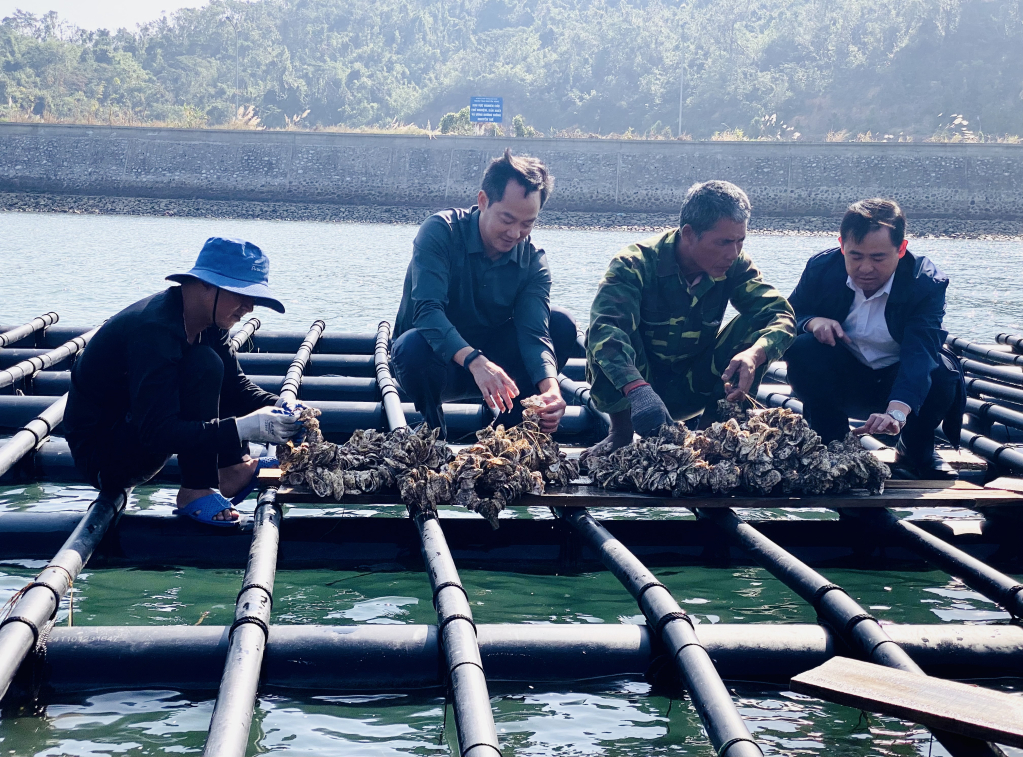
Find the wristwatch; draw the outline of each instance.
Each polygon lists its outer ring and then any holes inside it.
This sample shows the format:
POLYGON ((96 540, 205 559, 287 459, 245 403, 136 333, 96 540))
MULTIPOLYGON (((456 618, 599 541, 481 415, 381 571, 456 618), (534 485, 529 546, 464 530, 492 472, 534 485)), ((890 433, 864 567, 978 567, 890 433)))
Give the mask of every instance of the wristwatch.
POLYGON ((907 416, 901 411, 896 409, 894 410, 889 410, 886 414, 888 415, 900 424, 900 427, 904 426, 907 420, 907 416))

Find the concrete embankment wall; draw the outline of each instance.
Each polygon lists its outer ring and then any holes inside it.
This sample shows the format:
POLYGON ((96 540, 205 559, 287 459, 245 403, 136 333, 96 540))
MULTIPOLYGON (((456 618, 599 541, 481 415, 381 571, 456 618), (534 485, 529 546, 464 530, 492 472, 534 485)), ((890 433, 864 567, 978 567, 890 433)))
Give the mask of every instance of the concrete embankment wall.
POLYGON ((0 191, 161 198, 373 205, 410 205, 433 208, 471 203, 487 162, 506 147, 544 159, 557 179, 551 209, 609 212, 663 212, 676 210, 686 189, 692 182, 716 178, 731 180, 748 190, 757 216, 832 216, 841 214, 851 201, 877 195, 897 198, 913 218, 1023 219, 1023 145, 971 144, 829 143, 825 144, 548 139, 436 138, 324 133, 195 130, 20 124, 0 124, 0 191))

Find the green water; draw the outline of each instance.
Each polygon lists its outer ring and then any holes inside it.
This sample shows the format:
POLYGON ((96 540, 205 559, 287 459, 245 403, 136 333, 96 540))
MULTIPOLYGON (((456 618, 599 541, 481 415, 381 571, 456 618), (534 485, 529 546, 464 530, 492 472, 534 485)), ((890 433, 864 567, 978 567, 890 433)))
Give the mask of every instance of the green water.
MULTIPOLYGON (((495 685, 490 693, 505 755, 707 755, 711 748, 692 707, 637 679, 589 684, 495 685)), ((442 698, 431 693, 383 692, 376 695, 334 693, 294 696, 275 693, 260 698, 248 753, 279 752, 298 755, 457 755, 453 716, 442 698)), ((214 703, 212 692, 137 690, 63 697, 47 704, 42 715, 0 718, 0 754, 47 756, 152 755, 200 754, 214 703)), ((234 569, 85 569, 60 609, 56 622, 67 625, 72 602, 74 625, 229 625, 244 565, 234 569)), ((737 704, 767 754, 783 755, 944 755, 944 751, 923 728, 893 719, 872 716, 766 685, 732 682, 737 704)), ((435 622, 427 577, 420 572, 366 573, 310 569, 277 573, 273 622, 280 624, 426 624, 435 622)), ((461 575, 478 623, 642 623, 642 617, 627 591, 606 571, 544 576, 463 569, 461 575)), ((654 570, 680 603, 700 623, 813 623, 814 611, 759 567, 686 567, 654 570)), ((826 574, 885 623, 1006 622, 1007 614, 943 573, 830 570, 826 574)), ((34 486, 0 488, 0 511, 82 511, 92 496, 88 487, 34 486)), ((0 562, 0 603, 5 602, 43 566, 42 561, 0 562)), ((149 487, 139 490, 130 507, 159 511, 172 507, 173 489, 149 487)), ((757 511, 771 517, 830 517, 827 512, 757 511)), ((519 509, 514 517, 549 517, 548 511, 519 509)), ((368 508, 353 514, 395 515, 393 508, 368 508)), ((927 513, 935 517, 963 517, 963 510, 927 513)))

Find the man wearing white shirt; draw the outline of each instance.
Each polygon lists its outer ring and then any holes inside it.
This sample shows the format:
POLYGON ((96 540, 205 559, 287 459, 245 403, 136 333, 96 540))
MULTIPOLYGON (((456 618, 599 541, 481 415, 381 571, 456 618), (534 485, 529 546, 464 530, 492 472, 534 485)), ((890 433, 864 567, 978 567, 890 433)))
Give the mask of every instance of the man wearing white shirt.
POLYGON ((906 218, 895 202, 878 198, 857 202, 848 209, 842 222, 838 247, 812 257, 789 299, 797 315, 797 337, 785 356, 793 392, 803 401, 806 418, 825 443, 844 437, 849 431, 849 415, 868 419, 856 432, 898 436, 897 465, 916 478, 955 478, 955 473, 934 451, 934 431, 940 423, 951 442, 958 442, 966 396, 957 359, 942 347, 947 333, 942 328, 948 279, 929 258, 910 254, 905 236, 906 218))

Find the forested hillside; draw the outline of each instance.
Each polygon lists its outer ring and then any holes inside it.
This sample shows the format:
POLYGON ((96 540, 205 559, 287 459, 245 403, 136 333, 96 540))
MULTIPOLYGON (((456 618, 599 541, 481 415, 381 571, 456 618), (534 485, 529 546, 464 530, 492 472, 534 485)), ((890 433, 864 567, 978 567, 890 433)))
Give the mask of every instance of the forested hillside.
POLYGON ((539 132, 626 133, 661 137, 678 136, 681 94, 681 132, 699 139, 726 132, 735 136, 810 139, 872 137, 974 139, 1023 134, 1023 0, 691 0, 687 2, 564 0, 215 0, 200 10, 186 10, 135 30, 87 32, 64 25, 53 13, 41 18, 19 13, 0 22, 0 120, 69 120, 98 123, 164 123, 183 126, 356 127, 414 124, 436 129, 445 114, 463 109, 471 95, 504 96, 506 131, 516 113, 539 132))

